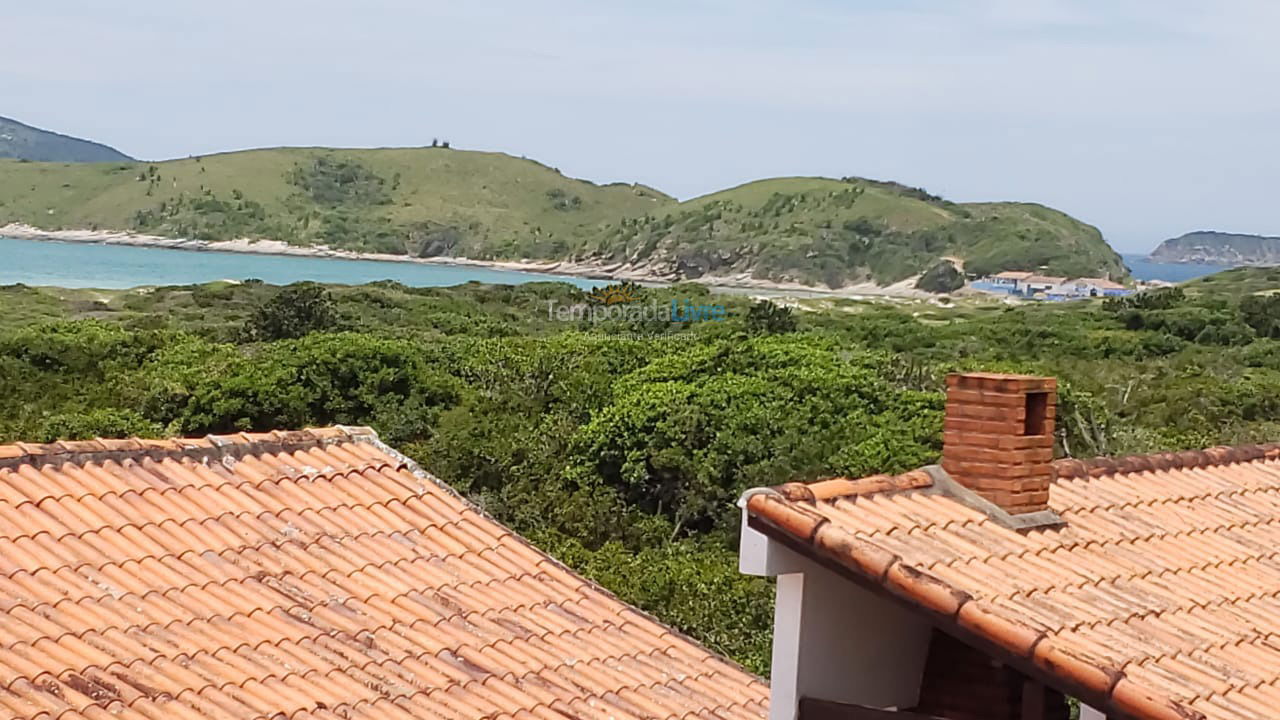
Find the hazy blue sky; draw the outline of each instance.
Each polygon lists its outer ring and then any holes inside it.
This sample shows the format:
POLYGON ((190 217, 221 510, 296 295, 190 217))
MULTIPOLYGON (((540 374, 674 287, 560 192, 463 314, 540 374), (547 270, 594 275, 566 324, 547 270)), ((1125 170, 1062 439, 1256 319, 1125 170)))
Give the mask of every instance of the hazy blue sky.
POLYGON ((271 145, 422 145, 439 136, 461 147, 522 153, 585 179, 644 181, 682 198, 772 175, 862 175, 917 184, 955 200, 1016 199, 1049 203, 1100 226, 1118 249, 1145 250, 1167 236, 1202 228, 1280 234, 1280 97, 1279 4, 1271 0, 871 0, 689 0, 425 1, 132 0, 121 2, 47 0, 6 6, 0 53, 0 115, 102 141, 147 159, 271 145))

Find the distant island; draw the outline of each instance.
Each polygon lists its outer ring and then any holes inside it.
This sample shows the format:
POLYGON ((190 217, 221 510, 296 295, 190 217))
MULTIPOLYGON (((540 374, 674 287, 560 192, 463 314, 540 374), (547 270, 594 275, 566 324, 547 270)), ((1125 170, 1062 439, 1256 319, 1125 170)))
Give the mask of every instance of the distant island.
POLYGON ((1197 231, 1164 241, 1151 255, 1150 259, 1155 262, 1204 264, 1236 266, 1241 265, 1280 265, 1280 237, 1207 231, 1197 231))
POLYGON ((0 158, 11 158, 24 161, 37 162, 86 163, 132 161, 129 156, 106 145, 33 127, 9 118, 0 117, 0 158))
POLYGON ((664 281, 692 280, 745 286, 784 285, 834 289, 907 284, 948 262, 974 277, 1010 270, 1031 270, 1059 276, 1128 278, 1124 263, 1096 228, 1051 208, 1026 202, 956 203, 903 184, 859 178, 786 177, 758 181, 682 202, 645 185, 621 183, 602 185, 567 177, 548 165, 499 153, 460 150, 438 141, 427 147, 371 149, 283 148, 243 151, 150 163, 125 161, 54 165, 0 160, 0 224, 82 234, 81 241, 120 232, 169 241, 215 243, 255 241, 261 251, 280 246, 319 254, 336 253, 489 262, 552 263, 613 278, 664 281))

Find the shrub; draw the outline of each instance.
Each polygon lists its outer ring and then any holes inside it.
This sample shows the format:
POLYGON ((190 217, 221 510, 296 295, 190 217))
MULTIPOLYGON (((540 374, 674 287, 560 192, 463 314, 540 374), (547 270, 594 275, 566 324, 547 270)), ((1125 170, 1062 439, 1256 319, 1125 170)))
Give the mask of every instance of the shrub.
POLYGON ((284 288, 260 307, 246 323, 244 329, 245 338, 254 341, 269 341, 300 338, 314 332, 330 331, 338 327, 338 317, 334 302, 328 290, 316 283, 298 283, 284 288))
POLYGON ((1280 295, 1253 295, 1243 299, 1240 304, 1240 312, 1244 323, 1253 329, 1259 337, 1270 338, 1280 338, 1280 295))
POLYGON ((773 334, 794 332, 797 326, 797 322, 792 308, 779 305, 768 299, 753 303, 746 316, 746 326, 749 333, 756 334, 773 334))
POLYGON ((286 177, 289 182, 304 191, 315 203, 330 207, 347 206, 368 206, 388 203, 391 199, 384 179, 354 160, 327 155, 320 155, 309 165, 298 164, 286 177))

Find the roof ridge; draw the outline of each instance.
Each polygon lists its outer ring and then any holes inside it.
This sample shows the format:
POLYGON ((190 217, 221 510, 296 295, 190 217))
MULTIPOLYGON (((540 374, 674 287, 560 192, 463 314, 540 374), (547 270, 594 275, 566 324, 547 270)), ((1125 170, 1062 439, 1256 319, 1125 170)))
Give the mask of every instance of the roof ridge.
POLYGON ((933 478, 923 467, 897 475, 877 474, 855 479, 840 477, 823 479, 810 483, 792 482, 764 489, 774 491, 790 501, 804 501, 812 503, 843 497, 852 497, 887 492, 920 489, 929 487, 935 484, 933 478))
POLYGON ((228 435, 211 434, 202 437, 155 439, 133 437, 124 439, 99 438, 81 441, 61 441, 43 444, 22 442, 0 446, 0 469, 10 469, 25 465, 40 467, 49 465, 99 463, 130 458, 217 460, 271 452, 288 452, 352 441, 379 442, 378 434, 370 427, 337 425, 293 431, 247 432, 228 435))
POLYGON ((1280 443, 1218 446, 1205 449, 1155 453, 1116 457, 1104 456, 1086 459, 1066 458, 1054 460, 1051 464, 1055 480, 1081 479, 1114 474, 1170 470, 1191 469, 1246 462, 1280 459, 1280 443))

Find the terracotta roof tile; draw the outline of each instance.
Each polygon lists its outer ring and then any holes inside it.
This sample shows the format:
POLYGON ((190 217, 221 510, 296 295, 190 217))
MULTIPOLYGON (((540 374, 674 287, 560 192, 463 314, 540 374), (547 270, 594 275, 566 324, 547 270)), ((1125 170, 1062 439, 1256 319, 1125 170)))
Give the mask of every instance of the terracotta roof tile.
POLYGON ((1064 525, 1014 530, 943 487, 925 483, 904 484, 879 475, 865 480, 825 481, 814 486, 788 484, 771 491, 752 491, 745 502, 754 524, 797 548, 860 573, 938 620, 958 625, 1034 663, 1065 686, 1088 692, 1110 704, 1109 710, 1142 718, 1238 720, 1273 718, 1280 699, 1280 444, 1123 458, 1056 461, 1050 504, 1064 525))
POLYGON ((327 429, 162 441, 100 441, 0 447, 0 717, 75 720, 254 718, 324 719, 459 718, 760 718, 766 714, 767 688, 761 681, 625 605, 544 555, 384 446, 367 429, 327 429))

